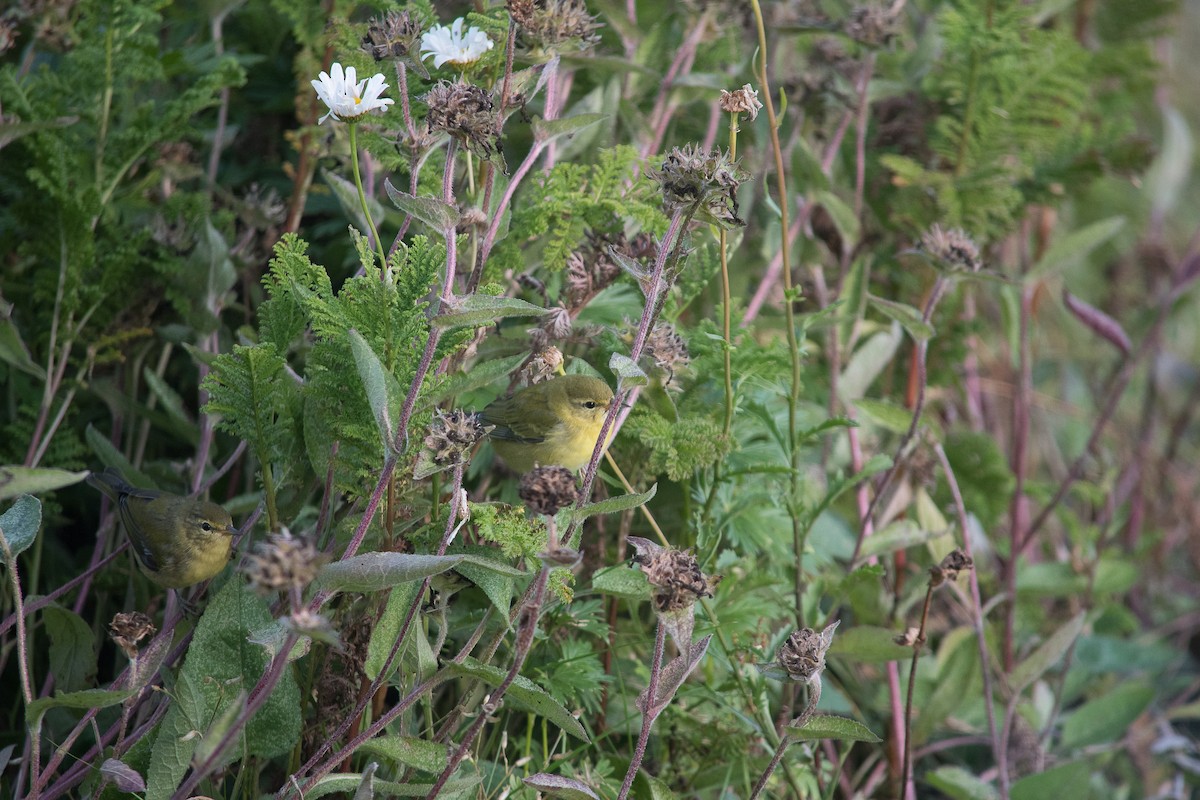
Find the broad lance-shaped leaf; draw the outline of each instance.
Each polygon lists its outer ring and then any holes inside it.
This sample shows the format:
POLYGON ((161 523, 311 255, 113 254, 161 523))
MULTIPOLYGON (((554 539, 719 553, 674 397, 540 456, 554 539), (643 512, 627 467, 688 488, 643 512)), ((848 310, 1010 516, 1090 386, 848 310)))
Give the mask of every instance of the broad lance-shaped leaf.
POLYGON ((1086 258, 1094 250, 1116 235, 1124 225, 1126 218, 1117 216, 1098 221, 1059 238, 1052 243, 1039 260, 1025 276, 1026 281, 1037 281, 1052 273, 1061 273, 1086 258))
POLYGON ((816 714, 807 720, 801 727, 786 727, 787 735, 794 740, 803 741, 830 739, 845 741, 861 741, 876 743, 883 741, 863 724, 850 718, 826 714, 816 714))
MULTIPOLYGON (((333 794, 345 795, 357 791, 362 784, 362 773, 333 773, 323 777, 310 789, 304 792, 304 800, 313 800, 333 794)), ((427 796, 433 789, 433 783, 421 783, 390 781, 377 779, 373 780, 374 789, 380 797, 414 797, 419 798, 427 796)), ((460 778, 453 778, 446 783, 437 796, 446 800, 460 800, 474 795, 467 794, 482 782, 482 776, 477 773, 460 778)))
POLYGON ((1107 314, 1076 297, 1064 288, 1063 293, 1063 301, 1065 306, 1074 316, 1095 333, 1118 349, 1123 355, 1129 355, 1132 349, 1132 344, 1130 339, 1119 322, 1107 314))
POLYGON ((419 197, 397 189, 389 180, 385 179, 385 190, 395 206, 403 212, 423 222, 436 231, 444 235, 455 230, 460 218, 459 212, 452 206, 434 197, 419 197))
POLYGON ((599 800, 599 796, 588 786, 577 780, 558 775, 547 773, 538 773, 522 780, 526 785, 551 798, 558 798, 562 800, 599 800))
MULTIPOLYGON (((23 493, 10 508, 0 515, 0 534, 3 538, 9 554, 14 558, 30 546, 35 539, 41 524, 41 502, 37 498, 23 493)), ((8 568, 13 568, 9 563, 8 568)))
POLYGON ((416 768, 426 772, 437 773, 444 769, 448 762, 449 750, 447 745, 413 737, 398 735, 387 735, 369 739, 359 747, 358 752, 385 758, 397 763, 416 768))
POLYGON ((559 513, 564 516, 562 523, 573 522, 581 522, 592 516, 615 513, 639 507, 647 503, 657 494, 657 482, 645 492, 641 493, 621 495, 585 505, 577 510, 573 508, 565 509, 559 513))
POLYGON ((470 563, 499 573, 515 577, 527 575, 526 573, 496 561, 474 555, 460 554, 442 556, 388 552, 371 552, 325 565, 320 571, 317 581, 322 587, 339 591, 370 592, 393 587, 397 584, 410 581, 418 581, 443 572, 463 563, 470 563))
POLYGON ((864 540, 859 556, 864 559, 906 549, 927 542, 944 534, 946 530, 924 530, 912 520, 902 519, 891 523, 881 530, 873 533, 864 540))
POLYGON ((640 694, 637 701, 638 708, 654 717, 658 716, 669 704, 679 688, 704 657, 714 635, 711 634, 687 646, 687 652, 681 654, 662 667, 654 702, 647 709, 648 699, 648 688, 640 694))
POLYGON ((916 307, 872 295, 868 295, 868 300, 871 305, 886 316, 899 323, 915 341, 924 341, 934 336, 934 327, 924 320, 921 312, 916 307))
POLYGON ((33 468, 15 465, 0 466, 0 501, 8 500, 24 494, 37 495, 75 484, 85 479, 88 471, 75 472, 53 468, 33 468))
POLYGON ((569 136, 598 123, 605 119, 607 115, 599 113, 582 113, 571 117, 548 120, 540 118, 535 118, 532 125, 535 140, 541 143, 547 143, 562 136, 569 136))
POLYGON ((629 357, 619 353, 613 353, 610 358, 609 367, 618 377, 620 387, 624 389, 634 386, 642 386, 648 384, 648 378, 644 371, 629 357))
MULTIPOLYGON (((587 733, 578 720, 544 690, 525 677, 518 674, 504 696, 505 702, 510 702, 515 706, 545 718, 566 732, 585 742, 589 741, 587 733)), ((460 661, 451 661, 443 667, 456 677, 472 677, 497 688, 504 680, 507 674, 506 670, 467 657, 460 661)))
POLYGON ((394 439, 393 428, 389 409, 390 405, 383 365, 374 351, 358 331, 350 328, 348 335, 355 363, 381 436, 385 453, 391 448, 394 439))
POLYGON ((515 298, 498 297, 485 295, 469 295, 458 299, 432 320, 433 324, 442 328, 487 326, 499 319, 510 317, 539 317, 548 314, 549 310, 515 298))
POLYGON ((1060 660, 1082 631, 1086 616, 1085 612, 1081 611, 1049 637, 1045 642, 1013 669, 1008 678, 1008 683, 1014 695, 1019 694, 1049 669, 1052 665, 1060 660))

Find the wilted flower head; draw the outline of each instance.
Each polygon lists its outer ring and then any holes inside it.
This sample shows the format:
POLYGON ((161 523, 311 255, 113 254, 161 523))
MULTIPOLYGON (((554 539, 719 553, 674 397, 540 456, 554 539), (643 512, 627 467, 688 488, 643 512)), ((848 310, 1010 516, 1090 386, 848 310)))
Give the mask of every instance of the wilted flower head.
POLYGON ((627 240, 624 234, 609 235, 601 233, 589 232, 587 246, 568 255, 566 285, 569 308, 577 308, 583 306, 593 297, 616 280, 621 275, 621 268, 616 259, 615 253, 637 262, 652 261, 657 253, 653 237, 645 233, 639 234, 631 241, 627 240))
POLYGON ((589 47, 600 41, 596 31, 598 25, 595 17, 587 13, 586 4, 581 0, 507 0, 506 5, 513 20, 521 31, 523 38, 533 45, 540 47, 553 47, 573 40, 580 49, 589 47))
POLYGON ((450 466, 466 463, 474 446, 480 441, 490 428, 481 421, 475 413, 459 410, 445 412, 438 409, 423 444, 428 451, 432 462, 440 467, 450 466))
POLYGON ((428 80, 429 75, 419 56, 419 49, 422 32, 420 23, 405 10, 401 11, 387 11, 385 16, 372 18, 361 41, 361 49, 378 61, 389 59, 403 62, 428 80))
POLYGON ((668 154, 655 176, 660 183, 666 210, 673 213, 676 209, 696 207, 701 217, 725 226, 746 224, 737 215, 736 189, 746 177, 730 159, 727 153, 717 149, 707 152, 698 146, 690 144, 682 148, 673 148, 668 154))
POLYGON ((109 625, 110 638, 121 648, 130 659, 136 658, 138 650, 137 644, 141 639, 154 634, 157 630, 148 616, 140 612, 122 612, 115 615, 109 625))
POLYGON ((380 96, 387 86, 383 74, 378 73, 366 80, 358 81, 355 67, 349 67, 344 70, 341 64, 334 62, 328 74, 322 71, 317 79, 310 82, 329 110, 318 122, 322 123, 331 116, 342 121, 354 122, 370 111, 386 109, 394 100, 380 96))
POLYGON ((560 509, 577 502, 579 490, 574 473, 565 467, 558 466, 536 467, 522 476, 517 494, 533 513, 554 516, 560 509))
POLYGON ((834 633, 841 621, 835 620, 819 633, 807 627, 793 632, 781 647, 777 655, 777 664, 792 681, 807 683, 818 681, 825 666, 825 655, 831 644, 834 633))
POLYGON ((248 556, 244 570, 256 590, 263 595, 278 591, 301 593, 316 577, 318 570, 327 557, 319 551, 311 541, 301 537, 293 537, 286 528, 279 533, 270 535, 267 540, 258 544, 255 553, 248 556))
POLYGON ((965 231, 956 228, 946 230, 936 223, 921 237, 921 249, 930 256, 940 261, 953 269, 963 269, 973 272, 980 271, 982 264, 978 246, 965 231))
POLYGON ((344 647, 336 630, 326 617, 305 607, 300 607, 283 620, 284 627, 295 633, 329 645, 340 652, 344 651, 344 647))
POLYGON ((858 43, 871 47, 876 47, 887 44, 896 34, 897 15, 892 11, 876 5, 866 5, 853 10, 844 26, 845 34, 858 43))
POLYGON ((690 364, 690 356, 686 343, 670 323, 658 322, 652 330, 645 345, 645 355, 652 360, 657 368, 666 372, 667 377, 663 384, 669 386, 673 383, 676 371, 684 369, 690 364))
POLYGON ((433 55, 435 68, 439 68, 448 62, 459 70, 475 62, 486 52, 492 49, 494 44, 488 36, 476 27, 472 26, 464 33, 465 19, 460 17, 449 26, 435 25, 421 36, 421 60, 433 55))
POLYGON ((733 91, 721 90, 719 102, 722 110, 732 113, 744 113, 749 114, 751 120, 756 119, 758 111, 764 106, 758 99, 758 92, 752 88, 751 84, 747 83, 739 89, 733 91))
POLYGON ((521 370, 520 377, 524 379, 527 386, 546 381, 557 374, 564 361, 563 353, 555 346, 548 346, 537 352, 521 370))
POLYGON ((490 94, 479 86, 461 82, 442 81, 435 85, 421 98, 429 108, 426 123, 429 131, 443 131, 462 141, 469 150, 482 159, 502 159, 498 127, 499 117, 490 94))
POLYGON ((705 575, 700 569, 698 561, 692 553, 663 547, 643 538, 630 536, 627 540, 638 550, 633 561, 640 565, 651 587, 653 605, 660 622, 666 627, 681 650, 689 645, 694 624, 694 605, 700 598, 712 596, 722 577, 705 575))
POLYGON ((930 579, 929 583, 931 587, 937 587, 947 580, 956 581, 960 571, 973 569, 973 560, 961 549, 955 548, 937 565, 930 567, 930 579))

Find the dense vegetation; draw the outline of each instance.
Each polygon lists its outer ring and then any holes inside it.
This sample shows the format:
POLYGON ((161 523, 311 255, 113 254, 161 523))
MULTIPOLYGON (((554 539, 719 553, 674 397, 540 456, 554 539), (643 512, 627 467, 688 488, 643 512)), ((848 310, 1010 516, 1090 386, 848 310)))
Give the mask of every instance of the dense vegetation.
POLYGON ((0 796, 192 797, 731 797, 1184 798, 1200 783, 1195 644, 1200 473, 1197 189, 1191 175, 1195 86, 1172 82, 1195 44, 1195 11, 1166 0, 914 0, 907 2, 516 0, 500 3, 93 0, 20 1, 0 13, 0 796), (469 411, 560 372, 601 376, 618 394, 604 425, 617 436, 577 474, 508 471, 469 411), (208 584, 170 594, 139 573, 117 510, 83 479, 110 466, 136 486, 219 501, 239 525, 233 562, 208 584), (361 106, 323 103, 349 66, 371 82, 361 106))

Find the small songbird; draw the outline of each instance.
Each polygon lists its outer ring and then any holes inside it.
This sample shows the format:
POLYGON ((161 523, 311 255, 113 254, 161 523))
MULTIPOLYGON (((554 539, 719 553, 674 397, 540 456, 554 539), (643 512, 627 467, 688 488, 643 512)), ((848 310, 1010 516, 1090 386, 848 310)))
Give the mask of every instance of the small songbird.
POLYGON ((131 486, 116 469, 110 467, 100 474, 92 473, 86 480, 114 501, 142 570, 155 584, 170 589, 181 589, 214 577, 229 561, 233 534, 236 530, 229 512, 217 503, 131 486))
POLYGON ((495 450, 513 470, 524 473, 538 466, 561 466, 575 471, 589 462, 615 395, 609 386, 598 378, 579 375, 565 375, 527 387, 506 398, 497 399, 478 414, 484 423, 495 427, 490 434, 495 450))

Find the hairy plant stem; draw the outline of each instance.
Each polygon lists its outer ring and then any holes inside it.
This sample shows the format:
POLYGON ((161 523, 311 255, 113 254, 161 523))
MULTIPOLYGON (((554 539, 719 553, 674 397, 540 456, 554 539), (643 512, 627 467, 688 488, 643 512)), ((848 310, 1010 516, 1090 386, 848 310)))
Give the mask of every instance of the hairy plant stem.
POLYGON ((392 279, 387 260, 387 256, 369 208, 360 173, 357 139, 357 122, 348 122, 352 170, 354 181, 364 218, 369 228, 372 244, 380 258, 380 266, 382 278, 385 284, 390 284, 392 279))
MULTIPOLYGON (((781 737, 776 747, 771 761, 758 780, 748 800, 755 800, 762 792, 771 776, 780 763, 788 747, 795 741, 786 731, 781 737)), ((810 719, 816 708, 820 698, 822 689, 822 682, 819 676, 811 683, 812 689, 805 708, 799 717, 792 720, 791 727, 801 727, 810 719)))
POLYGON ((625 800, 644 758, 651 728, 660 712, 657 702, 658 689, 661 677, 666 634, 666 628, 660 620, 656 625, 656 634, 649 681, 645 693, 646 698, 641 727, 635 751, 618 795, 618 800, 625 800))
MULTIPOLYGON (((730 435, 734 411, 734 396, 732 378, 731 352, 733 345, 732 338, 731 307, 732 303, 728 264, 728 254, 727 231, 722 227, 719 232, 719 242, 723 314, 722 316, 724 341, 723 354, 725 401, 723 425, 723 435, 727 440, 730 435)), ((729 133, 729 158, 731 162, 736 159, 739 112, 730 112, 729 133)))
MULTIPOLYGON (((13 592, 14 612, 16 617, 18 665, 21 689, 26 707, 33 702, 31 669, 27 647, 27 632, 24 619, 25 615, 24 604, 17 567, 17 561, 2 530, 0 532, 0 544, 13 592)), ((26 744, 26 758, 22 759, 21 767, 14 786, 14 792, 19 791, 27 766, 29 766, 30 791, 27 796, 36 800, 39 790, 37 779, 39 775, 41 717, 39 714, 35 725, 29 726, 30 737, 26 744)))

